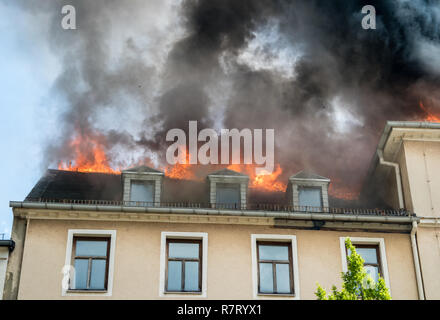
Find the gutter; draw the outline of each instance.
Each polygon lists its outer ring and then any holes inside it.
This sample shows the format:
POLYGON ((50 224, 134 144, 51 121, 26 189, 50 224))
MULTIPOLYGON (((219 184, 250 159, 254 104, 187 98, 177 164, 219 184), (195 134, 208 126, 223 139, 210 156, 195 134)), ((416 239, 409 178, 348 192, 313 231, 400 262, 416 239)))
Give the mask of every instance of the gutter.
POLYGON ((419 300, 425 300, 425 297, 423 283, 419 258, 419 256, 416 237, 417 229, 417 222, 413 221, 412 225, 412 229, 410 235, 414 261, 415 270, 416 274, 417 287, 418 287, 419 300))
MULTIPOLYGON (((383 133, 379 141, 377 149, 377 155, 380 164, 394 167, 395 171, 397 188, 398 188, 399 208, 404 208, 401 177, 400 174, 400 168, 398 163, 389 162, 384 160, 383 155, 383 151, 386 143, 393 128, 411 128, 416 129, 420 128, 429 129, 440 129, 440 123, 405 121, 404 122, 398 121, 389 121, 386 125, 383 133)), ((417 283, 419 298, 421 300, 425 300, 425 296, 421 269, 417 242, 416 238, 418 223, 417 221, 412 221, 412 229, 410 233, 411 243, 417 283)))
POLYGON ((14 208, 35 209, 60 210, 95 211, 104 212, 119 212, 142 213, 186 214, 199 215, 243 216, 258 217, 266 217, 302 220, 344 221, 351 222, 371 222, 394 223, 411 223, 420 219, 414 216, 385 216, 336 214, 326 213, 293 212, 282 212, 258 210, 234 210, 218 209, 186 208, 162 207, 144 207, 122 206, 100 205, 71 204, 59 203, 50 203, 10 201, 10 207, 14 208))
POLYGON ((425 122, 415 121, 388 121, 381 136, 379 141, 378 148, 379 149, 383 150, 384 147, 387 140, 392 129, 393 128, 410 128, 417 129, 421 128, 428 129, 440 129, 440 123, 425 122))
MULTIPOLYGON (((393 128, 401 128, 424 129, 440 129, 440 123, 425 122, 415 121, 387 121, 384 129, 379 141, 378 145, 377 150, 381 150, 383 151, 386 143, 393 128)), ((367 176, 371 176, 375 169, 376 163, 379 159, 377 152, 376 152, 373 157, 367 176)))
POLYGON ((399 209, 404 209, 403 193, 402 189, 402 185, 400 171, 400 167, 398 163, 391 162, 387 161, 384 160, 383 155, 383 150, 379 149, 378 148, 377 153, 377 154, 379 158, 379 163, 382 165, 393 167, 395 171, 396 182, 398 193, 399 209))

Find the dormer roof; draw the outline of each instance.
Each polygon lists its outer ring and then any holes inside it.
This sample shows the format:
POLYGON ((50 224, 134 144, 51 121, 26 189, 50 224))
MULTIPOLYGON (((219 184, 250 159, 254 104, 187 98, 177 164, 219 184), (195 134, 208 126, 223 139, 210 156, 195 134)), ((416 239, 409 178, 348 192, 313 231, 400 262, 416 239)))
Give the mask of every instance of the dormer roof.
POLYGON ((153 174, 157 174, 164 175, 164 172, 160 171, 144 165, 140 165, 142 166, 138 166, 127 169, 122 171, 122 173, 128 173, 153 174))
POLYGON ((240 178, 249 178, 248 176, 242 173, 232 170, 226 168, 219 170, 212 173, 207 176, 228 176, 240 178))
POLYGON ((330 179, 311 172, 302 170, 302 171, 299 172, 293 175, 289 178, 289 181, 302 181, 306 180, 324 182, 330 182, 330 179))

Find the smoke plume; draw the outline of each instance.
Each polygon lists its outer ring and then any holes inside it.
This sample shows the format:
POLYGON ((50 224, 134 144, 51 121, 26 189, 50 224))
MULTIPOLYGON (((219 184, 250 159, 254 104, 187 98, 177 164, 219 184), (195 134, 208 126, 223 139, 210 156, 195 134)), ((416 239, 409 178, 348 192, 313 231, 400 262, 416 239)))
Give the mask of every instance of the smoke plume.
MULTIPOLYGON (((12 4, 33 14, 35 24, 50 24, 48 34, 42 34, 40 41, 48 41, 53 52, 59 59, 62 69, 53 87, 53 92, 63 98, 60 116, 61 139, 48 146, 44 163, 49 166, 74 159, 76 150, 71 141, 79 137, 91 137, 103 147, 111 164, 116 167, 123 167, 147 159, 157 165, 163 164, 167 144, 164 137, 171 128, 187 129, 189 120, 197 120, 200 128, 275 128, 275 160, 283 170, 279 180, 287 181, 288 176, 304 168, 330 178, 343 191, 358 191, 364 178, 380 134, 387 120, 423 120, 427 114, 418 106, 421 101, 433 114, 440 112, 440 46, 440 4, 435 1, 375 0, 366 1, 286 0, 176 0, 62 1, 42 0, 37 3, 21 0, 12 4), (61 29, 61 7, 68 3, 76 8, 77 30, 61 29), (363 5, 375 6, 377 15, 375 30, 364 30, 361 25, 363 5)), ((85 141, 80 147, 86 154, 90 147, 85 141)))

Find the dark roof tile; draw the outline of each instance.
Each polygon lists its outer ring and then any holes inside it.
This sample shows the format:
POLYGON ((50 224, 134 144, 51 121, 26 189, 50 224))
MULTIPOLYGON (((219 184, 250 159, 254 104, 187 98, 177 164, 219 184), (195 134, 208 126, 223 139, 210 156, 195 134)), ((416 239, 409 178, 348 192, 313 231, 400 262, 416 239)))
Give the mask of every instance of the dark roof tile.
POLYGON ((92 173, 86 173, 70 171, 65 171, 49 169, 41 179, 37 183, 25 199, 27 201, 38 199, 63 200, 63 199, 70 200, 112 200, 117 201, 122 199, 122 187, 121 176, 118 174, 92 173))
MULTIPOLYGON (((85 173, 70 171, 65 171, 49 169, 37 183, 25 199, 25 201, 56 200, 91 200, 122 201, 122 183, 120 174, 90 173, 85 173)), ((196 203, 205 204, 209 203, 209 184, 205 181, 181 180, 164 177, 163 182, 163 187, 162 202, 167 203, 196 203)), ((265 192, 255 189, 249 188, 248 201, 251 204, 260 203, 271 204, 287 204, 289 201, 287 192, 265 192)), ((356 208, 360 206, 356 201, 350 201, 329 197, 330 207, 351 208, 356 208)), ((221 170, 212 174, 224 175, 225 171, 221 170)), ((235 174, 238 172, 226 169, 230 173, 231 172, 235 174)))

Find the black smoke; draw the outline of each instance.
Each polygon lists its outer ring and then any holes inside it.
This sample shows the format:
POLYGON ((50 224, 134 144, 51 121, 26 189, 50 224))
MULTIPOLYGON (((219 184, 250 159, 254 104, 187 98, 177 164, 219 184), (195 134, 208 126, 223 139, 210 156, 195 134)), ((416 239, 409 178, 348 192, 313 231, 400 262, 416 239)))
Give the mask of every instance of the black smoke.
POLYGON ((274 0, 192 0, 174 1, 171 9, 161 1, 98 1, 39 1, 38 6, 28 1, 15 1, 24 11, 33 13, 37 24, 50 23, 49 31, 42 39, 49 42, 53 51, 62 63, 63 69, 54 85, 54 92, 63 96, 67 101, 59 120, 63 139, 48 147, 46 164, 72 159, 74 155, 69 143, 75 133, 100 136, 103 145, 117 165, 130 165, 115 150, 121 147, 126 155, 133 150, 143 150, 145 158, 157 154, 157 161, 163 164, 167 143, 164 137, 170 128, 187 129, 189 120, 198 120, 200 129, 205 127, 242 128, 275 128, 275 159, 283 169, 281 180, 304 168, 331 178, 339 185, 357 191, 365 175, 380 134, 387 120, 421 120, 427 115, 418 107, 421 101, 433 113, 440 113, 440 4, 436 1, 418 1, 274 0), (68 32, 60 27, 61 7, 65 4, 73 4, 77 10, 78 30, 68 32), (363 6, 368 4, 377 8, 376 30, 364 30, 361 25, 363 6), (274 25, 280 41, 268 41, 263 37, 274 25), (95 125, 105 113, 114 117, 100 128, 95 125), (296 60, 289 56, 279 59, 286 50, 297 53, 296 60), (158 16, 162 19, 156 23, 148 23, 158 16), (250 58, 243 59, 243 52, 251 53, 250 58), (143 124, 135 131, 133 122, 143 124), (114 45, 122 48, 115 54, 114 45), (157 26, 170 25, 162 30, 157 26), (45 14, 47 19, 36 17, 45 14))

